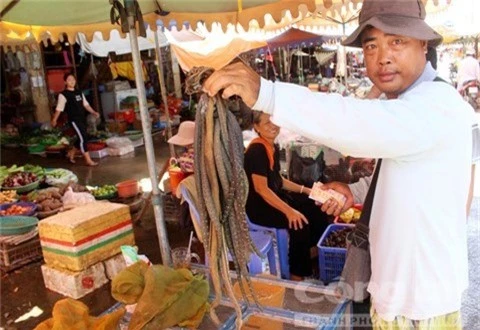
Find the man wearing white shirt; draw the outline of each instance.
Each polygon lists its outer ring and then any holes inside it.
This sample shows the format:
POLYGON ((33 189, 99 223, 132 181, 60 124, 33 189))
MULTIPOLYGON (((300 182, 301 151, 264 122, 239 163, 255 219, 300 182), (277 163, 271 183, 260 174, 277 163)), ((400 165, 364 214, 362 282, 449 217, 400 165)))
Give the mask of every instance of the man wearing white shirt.
POLYGON ((402 329, 461 329, 460 310, 461 296, 468 283, 465 209, 471 177, 473 109, 466 103, 452 86, 436 79, 436 72, 426 60, 427 46, 436 47, 443 39, 425 23, 425 9, 421 0, 364 0, 359 19, 359 27, 345 40, 344 45, 363 48, 368 77, 387 96, 388 100, 361 100, 333 94, 315 93, 304 87, 261 79, 254 71, 238 62, 214 73, 204 84, 204 90, 213 96, 221 90, 224 98, 239 94, 247 105, 270 114, 272 122, 354 157, 383 158, 371 212, 369 242, 370 246, 372 275, 368 287, 372 300, 372 321, 375 329, 397 328, 402 329))
POLYGON ((461 92, 464 88, 465 84, 471 81, 476 81, 480 84, 480 65, 478 61, 475 57, 475 52, 471 49, 467 49, 465 58, 459 63, 457 78, 457 90, 461 92))

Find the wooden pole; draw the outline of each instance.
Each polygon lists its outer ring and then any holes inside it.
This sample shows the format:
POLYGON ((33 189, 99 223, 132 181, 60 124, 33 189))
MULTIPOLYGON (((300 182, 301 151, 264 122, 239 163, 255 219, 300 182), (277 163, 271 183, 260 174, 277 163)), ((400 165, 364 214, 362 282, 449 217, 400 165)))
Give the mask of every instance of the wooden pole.
MULTIPOLYGON (((70 54, 72 59, 72 63, 74 76, 78 79, 79 77, 77 76, 76 63, 75 58, 74 51, 73 47, 72 42, 69 41, 69 46, 70 54)), ((98 108, 97 106, 96 111, 98 108)))

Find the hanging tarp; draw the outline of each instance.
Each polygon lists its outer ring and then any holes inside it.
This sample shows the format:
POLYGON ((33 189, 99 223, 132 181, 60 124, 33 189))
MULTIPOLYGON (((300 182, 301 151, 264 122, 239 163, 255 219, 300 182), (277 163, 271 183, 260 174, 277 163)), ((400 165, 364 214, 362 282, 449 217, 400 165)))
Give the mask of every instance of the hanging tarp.
MULTIPOLYGON (((94 55, 98 57, 107 57, 110 52, 114 52, 118 55, 131 53, 131 47, 128 33, 124 39, 117 30, 112 30, 108 39, 104 41, 102 34, 99 32, 94 33, 93 38, 89 43, 84 33, 78 33, 77 38, 77 42, 83 51, 94 55)), ((154 33, 151 29, 147 29, 147 38, 139 37, 138 40, 138 44, 141 51, 155 48, 154 33)), ((166 37, 163 33, 159 33, 159 42, 161 47, 168 45, 168 41, 166 37)))
MULTIPOLYGON (((77 38, 77 43, 79 43, 83 51, 90 53, 98 57, 107 57, 110 52, 114 52, 118 55, 131 53, 131 47, 128 35, 124 38, 122 36, 117 30, 112 30, 108 39, 104 40, 101 33, 98 32, 94 33, 93 38, 91 42, 87 41, 87 37, 82 33, 78 33, 77 38)), ((157 34, 160 48, 168 45, 170 40, 177 42, 186 42, 203 40, 204 38, 191 30, 185 29, 178 31, 174 28, 170 31, 166 30, 163 32, 159 30, 153 31, 148 27, 146 37, 138 37, 139 50, 146 50, 153 49, 156 47, 155 42, 155 33, 157 34)))
POLYGON ((317 61, 319 65, 324 65, 334 58, 336 53, 335 51, 315 51, 314 54, 314 56, 317 61))
POLYGON ((227 37, 211 36, 210 38, 200 41, 185 43, 171 43, 171 49, 175 54, 182 69, 187 71, 196 66, 204 66, 219 69, 223 67, 229 63, 241 53, 254 49, 264 47, 266 46, 266 42, 260 41, 248 41, 243 39, 237 38, 232 39, 227 37))

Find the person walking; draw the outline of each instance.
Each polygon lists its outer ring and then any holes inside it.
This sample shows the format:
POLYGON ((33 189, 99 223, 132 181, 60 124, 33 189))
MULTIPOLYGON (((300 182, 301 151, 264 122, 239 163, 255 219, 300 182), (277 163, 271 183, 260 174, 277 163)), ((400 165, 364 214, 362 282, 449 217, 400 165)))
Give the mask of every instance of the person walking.
POLYGON ((51 121, 52 127, 56 127, 58 119, 61 113, 65 111, 70 125, 74 130, 77 136, 77 140, 73 148, 69 150, 67 156, 71 163, 75 163, 75 153, 80 150, 84 158, 87 165, 91 166, 95 166, 99 164, 92 160, 86 148, 87 136, 86 129, 87 125, 86 118, 86 112, 89 112, 97 118, 100 116, 90 105, 81 91, 76 88, 76 77, 71 73, 65 73, 64 78, 66 89, 59 94, 55 113, 51 121))
POLYGON ((457 90, 462 93, 467 84, 472 81, 477 81, 480 85, 480 66, 479 62, 475 57, 475 51, 470 48, 466 50, 465 58, 460 61, 458 68, 457 81, 457 90))

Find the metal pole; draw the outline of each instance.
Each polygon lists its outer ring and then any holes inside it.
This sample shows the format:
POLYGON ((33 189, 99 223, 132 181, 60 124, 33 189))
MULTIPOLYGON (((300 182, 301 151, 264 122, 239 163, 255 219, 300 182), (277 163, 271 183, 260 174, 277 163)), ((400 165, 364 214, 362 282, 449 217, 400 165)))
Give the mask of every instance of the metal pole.
MULTIPOLYGON (((157 71, 159 79, 160 85, 161 94, 165 110, 166 117, 167 121, 167 139, 170 139, 172 136, 172 132, 169 112, 168 108, 167 95, 164 76, 163 73, 164 72, 161 51, 158 39, 158 30, 154 32, 155 40, 155 46, 157 62, 157 71)), ((174 145, 169 144, 170 156, 175 157, 174 145)))
MULTIPOLYGON (((344 51, 345 65, 345 73, 344 80, 345 86, 347 86, 348 72, 348 59, 346 46, 342 46, 344 51)), ((345 38, 346 36, 346 23, 344 22, 342 22, 343 37, 345 38)))
POLYGON ((169 266, 172 264, 169 245, 163 213, 163 202, 158 185, 155 160, 149 115, 147 111, 145 89, 141 67, 140 54, 135 24, 134 14, 131 9, 133 1, 129 0, 125 0, 125 9, 127 7, 130 42, 132 53, 132 58, 134 66, 135 80, 138 93, 141 118, 144 137, 148 168, 152 187, 152 203, 154 211, 156 227, 163 264, 169 266))

